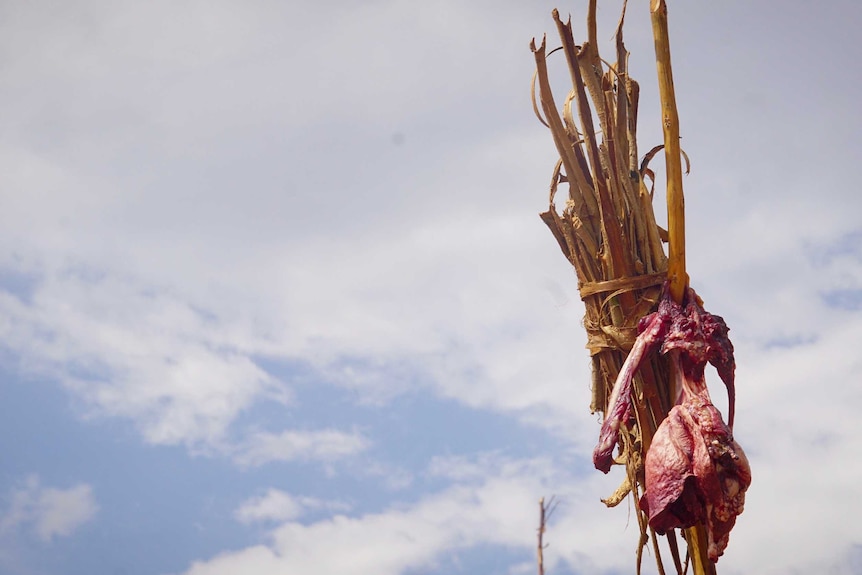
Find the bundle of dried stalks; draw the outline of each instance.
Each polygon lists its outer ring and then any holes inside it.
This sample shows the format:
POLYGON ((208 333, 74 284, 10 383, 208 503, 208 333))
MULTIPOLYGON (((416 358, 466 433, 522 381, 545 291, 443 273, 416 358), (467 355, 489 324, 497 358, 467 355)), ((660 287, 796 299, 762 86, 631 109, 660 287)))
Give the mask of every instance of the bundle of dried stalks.
MULTIPOLYGON (((668 277, 668 261, 661 242, 668 234, 656 224, 651 190, 646 187, 645 178, 653 179, 647 163, 662 146, 652 149, 639 164, 636 137, 639 86, 628 74, 628 53, 623 42, 624 9, 616 30, 616 60, 612 65, 599 56, 597 37, 596 0, 590 0, 587 21, 587 39, 578 45, 575 41, 570 20, 564 23, 555 9, 553 15, 562 43, 560 48, 567 63, 572 86, 559 111, 551 89, 547 61, 546 41, 530 43, 537 63, 532 86, 534 110, 540 121, 549 128, 560 157, 554 168, 550 187, 549 208, 541 216, 577 273, 579 291, 586 310, 584 321, 592 363, 592 412, 607 412, 608 399, 621 366, 634 341, 638 320, 651 310, 658 299, 662 284, 668 277), (561 213, 557 211, 555 199, 560 185, 565 183, 569 193, 561 213)), ((643 460, 656 429, 672 405, 668 364, 658 354, 639 372, 634 387, 635 422, 621 432, 620 454, 616 462, 626 467, 626 480, 604 503, 612 507, 632 494, 641 534, 637 552, 637 565, 639 573, 644 546, 651 540, 660 574, 664 572, 658 541, 638 503, 644 489, 643 460)), ((699 530, 693 528, 685 534, 697 573, 715 573, 711 564, 699 565, 699 530)), ((677 572, 683 572, 675 533, 667 533, 668 545, 677 572)), ((683 263, 681 281, 684 288, 686 280, 683 263)))

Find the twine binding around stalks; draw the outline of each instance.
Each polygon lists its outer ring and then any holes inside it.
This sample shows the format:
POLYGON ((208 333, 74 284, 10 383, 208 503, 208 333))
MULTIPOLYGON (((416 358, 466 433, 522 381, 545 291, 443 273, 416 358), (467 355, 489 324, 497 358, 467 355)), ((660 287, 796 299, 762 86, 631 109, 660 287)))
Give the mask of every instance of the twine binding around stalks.
MULTIPOLYGON (((559 156, 552 173, 548 210, 539 214, 577 274, 579 294, 585 306, 584 326, 592 365, 591 412, 607 412, 608 398, 625 357, 635 339, 638 320, 651 311, 659 297, 662 283, 670 278, 672 295, 686 288, 682 210, 681 163, 667 39, 666 10, 663 0, 650 0, 663 108, 664 144, 655 147, 639 162, 636 136, 640 85, 628 75, 628 53, 622 40, 626 3, 615 32, 616 62, 605 61, 598 52, 596 0, 589 0, 586 40, 576 44, 570 19, 564 23, 556 9, 552 13, 562 45, 548 52, 545 37, 538 46, 534 38, 531 45, 537 67, 532 80, 533 108, 540 122, 549 129, 559 156), (656 224, 651 193, 644 180, 656 181, 648 163, 663 148, 668 172, 669 228, 666 232, 656 224), (559 50, 564 58, 572 86, 559 109, 549 82, 548 57, 559 50), (569 189, 564 203, 555 199, 561 183, 569 189), (662 243, 670 240, 670 266, 662 243)), ((714 575, 714 565, 704 558, 702 529, 692 528, 681 533, 689 549, 683 561, 674 529, 661 538, 649 528, 646 515, 640 510, 639 501, 644 491, 643 460, 656 429, 673 405, 668 363, 658 353, 640 371, 633 383, 634 422, 620 432, 620 453, 615 463, 626 468, 623 483, 612 495, 602 500, 611 507, 632 496, 640 532, 636 560, 639 574, 644 546, 651 542, 659 574, 665 574, 661 551, 669 552, 677 573, 682 573, 690 560, 695 575, 714 575)))

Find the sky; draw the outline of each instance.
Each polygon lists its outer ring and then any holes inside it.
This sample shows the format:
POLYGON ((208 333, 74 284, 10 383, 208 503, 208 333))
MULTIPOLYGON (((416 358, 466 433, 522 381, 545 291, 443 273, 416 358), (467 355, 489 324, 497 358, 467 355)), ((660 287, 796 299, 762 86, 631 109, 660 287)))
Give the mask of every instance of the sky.
MULTIPOLYGON (((603 476, 589 462, 601 421, 589 412, 589 365, 575 275, 540 218, 556 156, 549 132, 533 117, 529 92, 533 37, 558 45, 550 9, 570 14, 583 39, 586 2, 440 1, 278 2, 271 1, 5 2, 0 11, 0 574, 202 575, 534 573, 538 499, 559 500, 545 536, 548 575, 633 573, 638 530, 630 504, 607 510, 600 501, 622 481, 621 469, 603 476)), ((862 199, 854 172, 862 155, 858 34, 862 5, 855 2, 671 2, 670 31, 683 147, 693 162, 686 186, 688 272, 707 309, 726 318, 737 353, 736 438, 750 458, 753 481, 719 573, 850 575, 862 572, 862 438, 857 421, 862 395, 862 199)), ((644 151, 661 142, 648 2, 630 2, 626 32, 632 72, 641 85, 639 144, 644 151)), ((621 2, 601 2, 599 35, 607 56, 621 2)), ((553 62, 559 101, 567 79, 560 60, 553 62)))

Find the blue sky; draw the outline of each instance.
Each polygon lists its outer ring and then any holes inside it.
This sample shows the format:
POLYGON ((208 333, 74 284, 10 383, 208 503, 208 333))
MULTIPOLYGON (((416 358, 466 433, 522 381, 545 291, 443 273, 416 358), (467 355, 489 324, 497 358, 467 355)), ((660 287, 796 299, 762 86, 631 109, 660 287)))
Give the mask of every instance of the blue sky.
MULTIPOLYGON (((533 573, 538 498, 554 495, 561 501, 546 537, 548 574, 632 573, 638 533, 626 504, 609 511, 598 501, 616 489, 622 474, 601 475, 589 464, 600 421, 589 413, 589 368, 575 278, 540 218, 555 157, 551 136, 533 117, 528 90, 533 60, 528 41, 545 33, 556 46, 551 10, 556 5, 582 33, 585 2, 402 2, 395 0, 329 4, 269 2, 32 2, 0 3, 0 451, 0 574, 100 573, 124 575, 533 573)), ((862 7, 850 1, 816 5, 794 1, 780 3, 730 1, 708 4, 670 2, 671 38, 684 148, 693 161, 686 189, 689 272, 708 309, 725 317, 738 354, 736 437, 752 461, 753 485, 718 572, 726 574, 858 573, 862 555, 859 406, 862 328, 862 205, 854 170, 862 154, 856 38, 862 7)), ((626 34, 633 72, 641 84, 640 147, 660 143, 651 34, 645 1, 629 6, 626 34)), ((600 38, 610 41, 620 2, 600 3, 600 38)))

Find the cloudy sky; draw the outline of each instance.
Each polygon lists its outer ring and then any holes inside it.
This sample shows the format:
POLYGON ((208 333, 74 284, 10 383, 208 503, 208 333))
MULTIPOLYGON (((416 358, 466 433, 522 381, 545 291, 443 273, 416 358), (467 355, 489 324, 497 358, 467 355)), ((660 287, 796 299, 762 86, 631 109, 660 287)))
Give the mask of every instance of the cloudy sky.
MULTIPOLYGON (((12 575, 83 573, 126 575, 533 573, 538 498, 556 495, 560 502, 545 540, 548 574, 632 573, 638 532, 631 508, 606 509, 598 500, 618 487, 620 470, 604 477, 588 464, 600 421, 589 413, 589 366, 575 277, 540 218, 555 157, 550 135, 533 117, 528 91, 533 62, 529 40, 555 30, 549 11, 571 12, 582 38, 585 2, 442 1, 280 2, 271 1, 6 2, 0 6, 0 572, 12 575)), ((854 174, 862 157, 858 36, 862 5, 851 2, 670 2, 671 35, 684 146, 694 165, 686 180, 689 272, 708 309, 725 317, 738 352, 736 437, 749 454, 754 476, 747 504, 719 566, 721 573, 850 575, 862 571, 862 444, 857 423, 862 394, 862 200, 854 174)), ((661 142, 647 1, 630 2, 626 39, 642 89, 640 147, 661 142)), ((601 38, 610 42, 620 2, 600 2, 601 38)))

